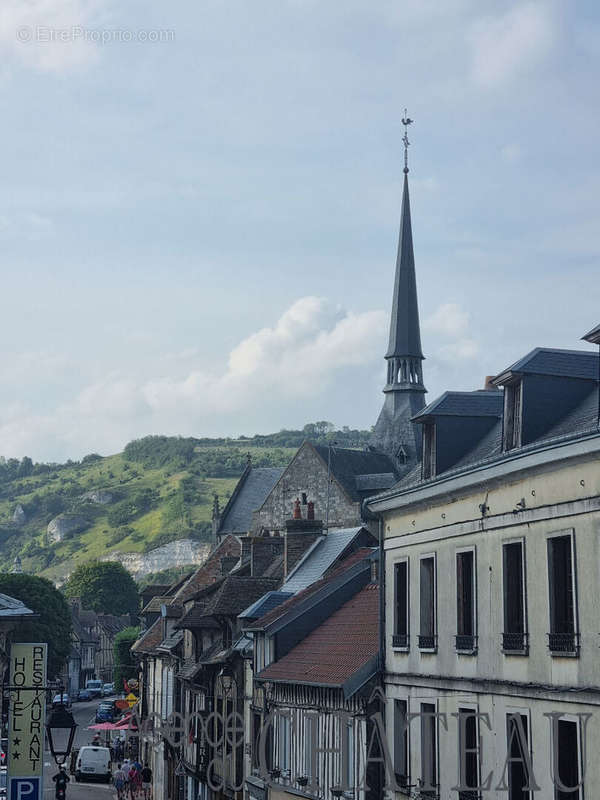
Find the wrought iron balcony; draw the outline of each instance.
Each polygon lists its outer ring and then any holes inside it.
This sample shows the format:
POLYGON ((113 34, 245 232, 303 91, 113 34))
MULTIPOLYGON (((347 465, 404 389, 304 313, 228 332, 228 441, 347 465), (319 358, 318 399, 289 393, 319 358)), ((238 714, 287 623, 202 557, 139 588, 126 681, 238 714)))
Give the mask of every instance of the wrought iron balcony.
POLYGON ((459 800, 481 800, 481 795, 479 791, 473 790, 464 790, 459 792, 459 800))
POLYGON ((392 646, 397 648, 401 648, 408 649, 409 647, 409 638, 408 634, 394 634, 392 637, 392 646))
POLYGON ((433 635, 418 635, 418 645, 420 649, 427 650, 437 650, 437 636, 433 635))
POLYGON ((477 636, 473 635, 463 635, 465 634, 455 636, 456 651, 475 654, 477 650, 477 636))
POLYGON ((524 654, 528 654, 528 634, 524 633, 505 633, 502 634, 502 648, 504 653, 524 654))
POLYGON ((557 655, 563 655, 578 656, 580 647, 579 640, 579 634, 574 633, 549 633, 548 636, 549 643, 548 644, 550 652, 557 655))

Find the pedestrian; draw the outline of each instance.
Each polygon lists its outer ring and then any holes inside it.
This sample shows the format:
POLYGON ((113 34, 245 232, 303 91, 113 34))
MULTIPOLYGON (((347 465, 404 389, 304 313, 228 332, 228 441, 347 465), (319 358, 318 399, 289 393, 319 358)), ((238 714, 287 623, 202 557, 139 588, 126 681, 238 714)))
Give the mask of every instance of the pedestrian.
POLYGON ((130 792, 132 800, 136 799, 141 787, 142 781, 140 772, 136 769, 135 765, 132 765, 129 774, 129 784, 130 792))
POLYGON ((66 793, 67 784, 71 781, 65 770, 63 765, 61 765, 57 774, 53 776, 53 780, 56 784, 55 797, 58 800, 64 800, 66 793))
POLYGON ((121 763, 118 763, 117 770, 114 775, 113 779, 115 787, 117 792, 117 796, 118 800, 122 800, 124 794, 126 783, 126 774, 123 769, 121 763))
POLYGON ((148 763, 145 763, 143 768, 141 771, 142 787, 144 796, 144 800, 150 800, 151 796, 152 782, 152 771, 149 767, 148 763))

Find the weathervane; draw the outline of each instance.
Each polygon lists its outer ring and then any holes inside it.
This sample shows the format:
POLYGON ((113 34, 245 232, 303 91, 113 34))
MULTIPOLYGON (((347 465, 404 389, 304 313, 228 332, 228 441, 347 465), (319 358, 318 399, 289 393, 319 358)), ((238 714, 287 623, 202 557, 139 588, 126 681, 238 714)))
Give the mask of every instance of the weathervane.
POLYGON ((413 120, 409 118, 407 113, 407 109, 405 107, 404 112, 404 116, 402 120, 405 130, 404 135, 402 141, 404 145, 404 160, 405 164, 404 168, 404 172, 408 174, 408 148, 410 144, 408 137, 408 126, 412 124, 413 120))

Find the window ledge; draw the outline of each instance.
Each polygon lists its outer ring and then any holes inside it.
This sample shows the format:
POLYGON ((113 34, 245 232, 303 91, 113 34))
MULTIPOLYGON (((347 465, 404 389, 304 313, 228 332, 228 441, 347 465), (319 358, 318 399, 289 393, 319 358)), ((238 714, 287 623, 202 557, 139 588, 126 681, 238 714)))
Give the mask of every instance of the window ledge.
POLYGON ((515 656, 525 657, 529 656, 529 648, 523 648, 525 649, 518 650, 508 649, 510 650, 502 649, 502 654, 508 657, 515 656))

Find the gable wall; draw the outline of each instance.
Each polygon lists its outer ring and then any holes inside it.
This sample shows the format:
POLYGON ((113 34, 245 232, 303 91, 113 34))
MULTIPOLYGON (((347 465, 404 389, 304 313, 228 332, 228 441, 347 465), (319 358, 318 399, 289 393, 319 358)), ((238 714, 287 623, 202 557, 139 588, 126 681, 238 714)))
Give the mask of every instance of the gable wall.
MULTIPOLYGON (((303 445, 265 501, 261 509, 255 512, 253 520, 253 531, 258 532, 262 528, 284 532, 285 520, 293 517, 293 503, 297 497, 301 499, 304 491, 307 495, 307 500, 315 503, 315 518, 325 521, 327 501, 327 467, 310 445, 303 445)), ((350 500, 335 479, 331 479, 329 510, 329 527, 353 527, 361 524, 360 504, 350 500)), ((301 506, 303 517, 307 515, 307 506, 301 506)))

